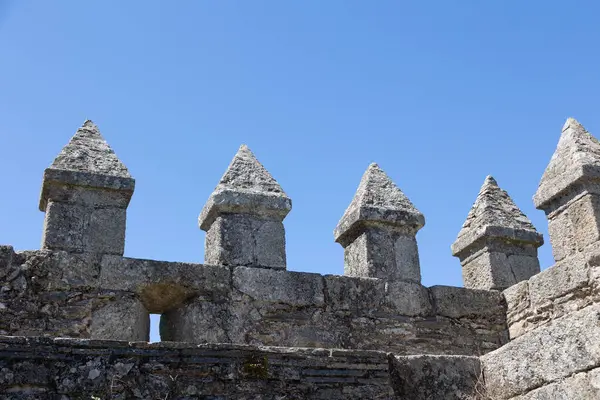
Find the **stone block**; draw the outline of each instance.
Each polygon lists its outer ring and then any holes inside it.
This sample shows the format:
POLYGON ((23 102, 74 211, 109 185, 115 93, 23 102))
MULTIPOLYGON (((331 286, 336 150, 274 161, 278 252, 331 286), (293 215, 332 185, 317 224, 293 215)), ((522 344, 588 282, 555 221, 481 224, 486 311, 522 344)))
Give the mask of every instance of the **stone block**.
POLYGON ((542 385, 564 379, 576 373, 588 370, 600 366, 600 305, 593 305, 551 322, 546 325, 517 338, 499 349, 485 355, 481 358, 488 394, 495 399, 507 399, 527 392, 542 385))
POLYGON ((388 280, 402 280, 420 283, 421 281, 420 266, 417 242, 415 236, 411 236, 400 234, 396 235, 395 234, 394 249, 395 270, 389 276, 388 280))
POLYGON ((42 249, 63 250, 78 252, 83 252, 84 248, 84 232, 88 210, 87 206, 78 206, 69 204, 53 202, 48 202, 44 224, 42 243, 42 249))
POLYGON ((600 367, 590 371, 579 373, 556 383, 552 383, 532 391, 524 395, 515 397, 510 400, 587 400, 600 399, 600 367))
POLYGON ((506 255, 502 253, 492 252, 480 252, 477 256, 469 259, 462 266, 463 281, 466 288, 487 289, 502 289, 510 286, 516 282, 510 271, 506 255))
POLYGON ((397 281, 386 283, 386 302, 390 307, 393 314, 406 316, 428 316, 433 315, 433 306, 429 297, 429 293, 428 289, 419 283, 397 281))
POLYGON ((373 228, 366 230, 345 248, 345 275, 378 278, 388 280, 401 280, 419 282, 421 278, 417 244, 415 237, 402 234, 383 228, 373 228))
POLYGON ((137 298, 123 296, 107 303, 99 308, 95 309, 92 313, 91 330, 91 339, 97 339, 121 340, 130 341, 149 341, 149 314, 141 302, 137 298))
POLYGON ((318 306, 324 305, 325 300, 324 295, 324 287, 323 276, 318 274, 298 272, 280 271, 268 269, 263 269, 242 267, 234 268, 233 277, 233 288, 244 294, 250 296, 253 300, 272 303, 283 303, 295 306, 305 306, 307 305, 318 306))
POLYGON ((587 246, 600 240, 600 197, 595 194, 587 194, 569 203, 567 213, 574 231, 574 237, 578 250, 584 250, 587 246))
POLYGON ((182 304, 187 300, 195 296, 200 296, 217 301, 229 295, 230 287, 230 269, 224 266, 220 266, 173 262, 168 262, 120 257, 116 256, 105 255, 102 259, 99 285, 102 289, 134 292, 138 295, 150 313, 163 313, 182 304))
POLYGON ((84 246, 84 251, 105 254, 112 254, 121 255, 124 253, 126 222, 126 208, 96 208, 90 211, 88 224, 84 232, 83 242, 84 246))
POLYGON ((509 265, 514 277, 515 283, 527 280, 540 272, 540 266, 539 261, 537 255, 533 257, 524 255, 515 254, 507 256, 508 265, 509 265))
POLYGON ((500 292, 445 286, 434 286, 429 288, 435 307, 435 311, 439 315, 451 318, 460 318, 472 316, 486 316, 502 314, 506 312, 506 307, 503 296, 500 292))
POLYGON ((566 211, 563 211, 548 217, 548 229, 554 260, 558 262, 577 252, 577 246, 573 228, 571 225, 571 221, 566 211))
POLYGON ((456 356, 420 355, 416 356, 390 356, 390 376, 395 395, 400 399, 423 400, 439 399, 450 400, 458 400, 483 398, 484 391, 479 359, 478 357, 456 356))
POLYGON ((42 249, 61 250, 76 252, 95 252, 105 254, 115 254, 122 255, 124 250, 126 219, 126 210, 122 208, 96 208, 88 206, 49 201, 46 210, 42 244, 42 249))
POLYGON ((588 275, 588 267, 583 255, 579 255, 562 261, 534 276, 529 281, 529 288, 532 305, 535 306, 564 295, 587 285, 589 280, 588 275))
POLYGON ((228 304, 224 302, 211 302, 204 299, 198 299, 174 309, 171 309, 161 315, 160 322, 160 336, 162 341, 167 341, 197 343, 230 343, 231 341, 227 332, 229 329, 229 311, 228 304))
POLYGON ((255 216, 242 214, 226 214, 217 217, 208 230, 205 243, 205 263, 217 265, 238 266, 252 266, 285 269, 286 265, 285 244, 285 234, 282 221, 266 220, 255 216))
POLYGON ((386 295, 386 282, 380 279, 333 275, 325 275, 324 279, 328 309, 333 312, 350 310, 357 313, 370 314, 379 311, 386 295))

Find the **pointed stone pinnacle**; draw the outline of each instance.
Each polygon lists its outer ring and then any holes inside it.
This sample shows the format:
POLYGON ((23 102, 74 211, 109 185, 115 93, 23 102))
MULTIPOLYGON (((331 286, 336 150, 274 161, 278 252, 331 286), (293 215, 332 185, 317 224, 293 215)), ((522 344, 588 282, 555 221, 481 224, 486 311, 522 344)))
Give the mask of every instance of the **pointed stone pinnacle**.
POLYGON ((502 190, 492 176, 487 176, 460 232, 455 242, 452 246, 452 253, 456 256, 483 237, 497 237, 515 241, 533 243, 538 247, 543 244, 543 237, 536 230, 530 221, 515 204, 506 191, 502 190))
POLYGON ((351 240, 358 232, 365 222, 372 222, 399 227, 404 227, 415 232, 424 226, 425 222, 424 216, 419 212, 406 196, 377 164, 373 163, 368 167, 361 180, 355 195, 349 206, 340 220, 334 232, 335 241, 342 244, 351 240))
POLYGON ((203 209, 199 217, 199 225, 201 229, 208 230, 216 218, 221 213, 232 213, 251 214, 274 217, 280 220, 284 219, 291 209, 291 200, 285 193, 279 184, 257 159, 246 145, 242 144, 203 209))
POLYGON ((129 171, 125 166, 118 158, 101 134, 97 126, 90 120, 86 120, 81 128, 80 127, 67 145, 62 150, 50 166, 50 168, 54 169, 87 172, 105 175, 117 176, 127 178, 131 178, 129 171))
POLYGON ((565 194, 570 186, 592 180, 600 180, 600 142, 593 136, 576 120, 569 117, 563 127, 561 136, 556 149, 543 175, 536 193, 533 198, 536 209, 546 209, 554 199, 565 194))
POLYGON ((52 183, 56 183, 95 188, 103 188, 133 192, 135 183, 127 168, 118 158, 101 134, 97 126, 90 120, 86 120, 44 173, 44 182, 40 202, 40 208, 43 212, 45 207, 48 185, 52 183))

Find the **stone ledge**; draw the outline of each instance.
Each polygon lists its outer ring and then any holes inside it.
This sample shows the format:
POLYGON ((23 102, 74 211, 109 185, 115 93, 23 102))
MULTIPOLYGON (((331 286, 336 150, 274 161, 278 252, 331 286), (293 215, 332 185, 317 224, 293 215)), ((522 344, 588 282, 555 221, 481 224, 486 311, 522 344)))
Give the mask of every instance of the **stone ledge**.
POLYGON ((600 305, 593 305, 553 321, 512 341, 504 346, 481 357, 487 388, 492 398, 507 399, 522 394, 536 388, 568 377, 576 373, 600 366, 600 305))
POLYGON ((388 356, 385 352, 290 348, 222 344, 200 345, 180 343, 153 343, 41 338, 0 336, 0 392, 9 393, 16 398, 28 398, 33 387, 37 394, 45 397, 62 396, 73 398, 96 396, 103 398, 114 395, 118 398, 176 398, 188 396, 208 396, 217 398, 233 398, 290 399, 343 399, 392 398, 393 391, 389 381, 388 356))
POLYGON ((553 383, 534 390, 524 395, 512 398, 511 400, 543 400, 554 399, 575 400, 579 399, 584 400, 600 399, 600 368, 596 368, 589 371, 579 373, 559 382, 553 383))

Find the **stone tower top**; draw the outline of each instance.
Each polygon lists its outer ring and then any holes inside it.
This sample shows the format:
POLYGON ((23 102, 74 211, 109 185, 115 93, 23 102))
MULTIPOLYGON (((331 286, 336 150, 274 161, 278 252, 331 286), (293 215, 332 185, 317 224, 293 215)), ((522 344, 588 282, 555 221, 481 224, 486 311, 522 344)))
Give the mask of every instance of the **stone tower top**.
POLYGON ((536 230, 529 219, 515 204, 506 191, 500 188, 493 176, 487 176, 473 205, 464 223, 452 248, 453 255, 457 255, 469 247, 478 240, 484 237, 495 237, 512 238, 518 241, 531 242, 541 246, 544 238, 536 230))
POLYGON ((533 198, 536 208, 545 209, 557 198, 564 195, 571 186, 595 179, 600 179, 600 142, 594 137, 574 118, 568 118, 563 127, 560 139, 556 149, 543 175, 536 193, 533 198))
POLYGON ((40 211, 45 211, 51 184, 55 183, 94 188, 101 188, 133 192, 135 182, 125 165, 119 160, 115 153, 102 136, 97 126, 91 120, 86 120, 44 173, 44 181, 40 198, 40 211))
POLYGON ((207 231, 220 213, 244 213, 260 215, 277 215, 282 221, 291 209, 291 200, 286 194, 278 183, 257 159, 246 145, 242 144, 201 212, 199 219, 200 228, 207 231))
POLYGON ((354 197, 339 222, 334 232, 336 242, 343 244, 352 240, 355 235, 359 232, 366 221, 388 225, 401 226, 416 233, 426 223, 423 215, 380 167, 375 163, 371 163, 364 174, 354 197))

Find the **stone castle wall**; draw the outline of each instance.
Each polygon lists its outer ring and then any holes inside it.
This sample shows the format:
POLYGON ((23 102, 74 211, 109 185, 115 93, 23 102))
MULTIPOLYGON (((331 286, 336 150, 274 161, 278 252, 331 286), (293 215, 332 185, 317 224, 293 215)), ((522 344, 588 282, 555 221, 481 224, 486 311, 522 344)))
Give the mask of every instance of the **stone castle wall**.
POLYGON ((206 231, 205 265, 124 258, 126 210, 136 183, 92 123, 87 120, 45 173, 39 208, 46 213, 41 250, 15 252, 11 246, 0 246, 0 398, 101 398, 288 399, 304 398, 459 399, 600 399, 600 200, 600 143, 575 120, 569 119, 533 202, 547 213, 556 265, 540 273, 537 251, 544 239, 492 177, 487 177, 451 251, 461 260, 465 287, 422 286, 416 232, 426 224, 424 216, 376 164, 370 165, 333 235, 344 248, 345 276, 286 271, 284 218, 291 210, 291 200, 245 145, 241 147, 200 214, 199 227, 206 231), (149 344, 149 314, 161 314, 161 343, 149 344))

